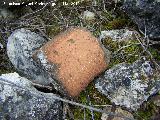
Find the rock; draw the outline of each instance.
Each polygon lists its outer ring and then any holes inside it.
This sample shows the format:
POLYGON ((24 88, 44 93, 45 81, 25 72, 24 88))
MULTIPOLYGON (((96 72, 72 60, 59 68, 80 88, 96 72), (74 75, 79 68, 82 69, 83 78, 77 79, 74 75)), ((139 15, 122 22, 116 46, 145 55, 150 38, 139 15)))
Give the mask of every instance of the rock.
POLYGON ((155 95, 157 96, 153 97, 152 102, 153 100, 153 102, 156 106, 160 107, 160 95, 155 95))
POLYGON ((26 77, 33 82, 39 84, 44 85, 48 85, 53 84, 56 90, 57 89, 58 89, 57 83, 44 71, 37 63, 33 61, 32 56, 33 52, 44 44, 46 41, 44 38, 37 34, 26 29, 22 28, 17 30, 16 30, 12 33, 8 39, 7 48, 7 53, 10 60, 14 66, 20 74, 26 77))
POLYGON ((43 46, 37 51, 34 53, 33 57, 35 60, 41 62, 38 64, 41 64, 45 69, 47 71, 51 74, 54 79, 58 80, 60 84, 64 87, 64 90, 68 95, 73 97, 78 96, 81 91, 85 89, 85 88, 94 78, 95 77, 102 72, 107 68, 108 64, 109 57, 106 51, 103 50, 98 41, 90 32, 84 29, 80 28, 71 28, 57 36, 52 40, 47 43, 43 46))
POLYGON ((21 77, 16 73, 10 73, 8 74, 2 74, 0 77, 0 119, 3 120, 62 120, 62 105, 60 101, 54 99, 54 97, 55 95, 51 93, 44 93, 40 92, 34 88, 32 84, 28 79, 21 77))
POLYGON ((4 47, 0 42, 0 49, 3 49, 4 47))
MULTIPOLYGON (((116 107, 114 111, 110 110, 113 109, 109 106, 108 106, 104 109, 108 112, 112 112, 121 116, 127 117, 127 118, 134 119, 133 115, 129 112, 125 110, 122 110, 119 106, 117 109, 116 107)), ((101 117, 101 120, 111 120, 109 119, 114 120, 126 120, 126 118, 112 116, 110 116, 107 114, 103 113, 101 117)))
POLYGON ((144 58, 134 62, 133 64, 129 64, 123 63, 116 65, 112 68, 106 71, 105 74, 96 80, 95 86, 98 90, 99 91, 108 97, 111 101, 111 102, 116 104, 127 108, 133 110, 137 110, 144 101, 147 101, 148 97, 149 97, 152 95, 157 93, 160 89, 160 76, 158 71, 154 69, 152 62, 145 60, 145 58, 144 58))
POLYGON ((93 21, 95 18, 95 14, 94 13, 87 10, 88 11, 84 11, 83 15, 83 19, 86 21, 93 21))
POLYGON ((141 32, 142 30, 143 34, 145 34, 151 39, 156 40, 160 40, 160 21, 159 23, 160 17, 159 15, 160 11, 160 1, 158 0, 125 0, 124 5, 123 3, 123 8, 125 12, 129 15, 138 26, 141 32))
POLYGON ((100 38, 101 40, 107 38, 111 38, 113 42, 114 41, 120 42, 123 41, 127 41, 137 39, 135 38, 135 34, 137 34, 137 32, 135 31, 131 31, 127 29, 119 29, 115 30, 111 30, 101 31, 100 38))
POLYGON ((115 3, 118 3, 122 1, 123 0, 111 0, 115 3))

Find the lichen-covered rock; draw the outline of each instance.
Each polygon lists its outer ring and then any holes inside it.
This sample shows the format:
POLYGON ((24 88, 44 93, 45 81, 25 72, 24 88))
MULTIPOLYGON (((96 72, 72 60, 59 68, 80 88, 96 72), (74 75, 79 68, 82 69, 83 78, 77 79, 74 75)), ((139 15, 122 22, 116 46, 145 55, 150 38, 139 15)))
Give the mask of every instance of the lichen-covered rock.
POLYGON ((133 119, 134 119, 133 115, 129 112, 121 109, 120 107, 116 108, 115 107, 113 111, 113 108, 111 106, 107 106, 105 109, 105 111, 110 112, 112 112, 119 115, 124 116, 127 118, 120 117, 110 116, 107 114, 103 113, 101 117, 101 120, 111 120, 109 119, 116 120, 126 120, 126 118, 133 119))
POLYGON ((71 28, 55 37, 54 39, 48 42, 38 50, 37 50, 33 56, 36 62, 37 61, 44 67, 46 71, 51 74, 54 79, 58 80, 61 86, 63 86, 64 90, 67 94, 68 96, 72 96, 73 97, 78 96, 81 91, 85 89, 85 88, 94 78, 95 77, 106 69, 108 65, 109 58, 109 54, 107 54, 107 50, 104 50, 99 43, 97 39, 90 32, 83 28, 71 28))
POLYGON ((11 73, 7 74, 2 74, 0 77, 0 119, 3 120, 62 120, 62 109, 61 102, 57 100, 53 99, 55 95, 51 93, 44 93, 40 92, 34 88, 32 84, 28 79, 21 77, 16 73, 11 73))
POLYGON ((159 72, 154 69, 153 64, 149 61, 145 60, 145 58, 138 60, 132 64, 129 64, 123 63, 116 65, 112 68, 106 71, 104 75, 96 80, 96 82, 95 86, 98 90, 99 91, 108 97, 111 101, 117 105, 123 106, 129 109, 133 110, 137 110, 144 101, 147 101, 148 97, 156 93, 160 90, 160 77, 159 72))
POLYGON ((135 34, 137 34, 137 32, 136 31, 132 31, 127 29, 118 29, 116 30, 109 30, 101 31, 100 38, 101 40, 107 38, 111 38, 113 42, 114 41, 120 42, 123 41, 134 40, 135 38, 135 34))
POLYGON ((22 74, 30 80, 35 83, 45 85, 49 85, 52 83, 55 87, 56 88, 58 87, 56 83, 54 81, 43 69, 39 67, 37 63, 33 61, 32 56, 33 52, 44 44, 46 41, 44 38, 37 34, 26 29, 22 28, 17 30, 16 30, 12 33, 8 39, 7 48, 7 53, 10 60, 16 69, 22 74))
POLYGON ((94 13, 87 10, 88 11, 84 11, 83 16, 83 20, 87 21, 91 21, 95 20, 95 14, 94 13))
POLYGON ((123 8, 125 12, 129 15, 138 26, 140 30, 150 38, 155 40, 159 40, 160 38, 160 21, 159 23, 160 17, 159 15, 160 11, 160 1, 158 0, 125 0, 124 5, 123 3, 123 8))

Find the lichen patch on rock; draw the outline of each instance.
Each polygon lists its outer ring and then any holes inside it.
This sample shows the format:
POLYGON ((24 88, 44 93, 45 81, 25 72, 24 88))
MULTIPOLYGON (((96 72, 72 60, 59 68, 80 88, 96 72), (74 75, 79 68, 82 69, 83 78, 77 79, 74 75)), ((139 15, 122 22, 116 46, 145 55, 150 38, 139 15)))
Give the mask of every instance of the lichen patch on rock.
POLYGON ((117 105, 119 105, 127 108, 131 110, 137 110, 144 101, 148 101, 147 100, 151 95, 155 94, 160 90, 159 85, 160 87, 160 77, 155 70, 156 69, 152 66, 152 62, 147 60, 143 58, 141 59, 136 61, 132 64, 129 64, 123 63, 115 65, 114 67, 106 71, 104 75, 96 80, 96 82, 95 86, 98 90, 99 91, 108 97, 111 101, 117 105))

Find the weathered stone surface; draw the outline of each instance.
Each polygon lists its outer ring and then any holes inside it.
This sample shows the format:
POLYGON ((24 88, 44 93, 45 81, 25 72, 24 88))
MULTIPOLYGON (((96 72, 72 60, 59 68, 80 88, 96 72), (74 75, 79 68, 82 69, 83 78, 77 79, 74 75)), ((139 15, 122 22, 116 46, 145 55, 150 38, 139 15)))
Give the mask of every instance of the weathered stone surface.
POLYGON ((0 49, 3 49, 4 47, 0 42, 0 49))
POLYGON ((99 91, 108 97, 111 101, 117 105, 123 106, 129 109, 133 110, 137 110, 144 101, 147 101, 148 97, 156 93, 160 90, 160 76, 158 71, 156 71, 152 65, 154 65, 149 61, 145 60, 145 58, 138 60, 132 64, 121 63, 106 71, 104 75, 96 80, 96 82, 95 86, 98 90, 99 91))
POLYGON ((106 69, 108 62, 109 57, 106 51, 104 52, 97 40, 90 32, 84 29, 80 28, 72 28, 59 35, 52 40, 47 43, 36 52, 33 56, 35 60, 40 61, 40 64, 56 79, 60 82, 65 89, 69 96, 77 96, 96 76, 106 69))
POLYGON ((83 16, 83 20, 87 21, 91 21, 95 20, 95 14, 94 13, 87 10, 88 11, 84 11, 83 16))
POLYGON ((44 38, 37 34, 26 29, 22 28, 22 29, 15 30, 8 39, 7 48, 7 53, 10 60, 17 70, 26 77, 33 82, 39 84, 45 85, 49 85, 52 83, 55 87, 57 89, 58 89, 57 86, 58 87, 54 80, 41 68, 39 67, 37 63, 33 61, 32 57, 33 51, 34 51, 40 47, 46 42, 44 38))
POLYGON ((156 95, 158 96, 154 96, 152 100, 155 105, 159 107, 160 107, 160 95, 156 95))
POLYGON ((129 15, 138 26, 140 30, 150 38, 156 40, 160 40, 160 15, 159 17, 160 9, 160 1, 158 0, 125 0, 124 5, 123 3, 123 8, 125 12, 129 15))
POLYGON ((133 115, 129 112, 125 110, 123 110, 119 107, 114 109, 113 111, 111 106, 107 106, 105 109, 105 111, 110 112, 112 112, 119 115, 126 117, 127 118, 120 117, 110 116, 107 114, 103 113, 101 117, 101 120, 111 120, 109 119, 116 120, 126 120, 126 118, 133 119, 134 119, 133 115))
POLYGON ((100 38, 102 40, 106 38, 110 38, 114 41, 121 42, 121 41, 125 41, 134 40, 135 38, 135 34, 139 34, 135 31, 131 31, 127 29, 119 29, 115 30, 111 30, 101 31, 100 38))
POLYGON ((3 120, 62 120, 62 109, 61 102, 57 100, 53 99, 55 95, 51 93, 44 93, 40 92, 34 88, 32 84, 28 79, 21 77, 16 73, 11 73, 7 74, 4 74, 0 76, 0 119, 3 120))

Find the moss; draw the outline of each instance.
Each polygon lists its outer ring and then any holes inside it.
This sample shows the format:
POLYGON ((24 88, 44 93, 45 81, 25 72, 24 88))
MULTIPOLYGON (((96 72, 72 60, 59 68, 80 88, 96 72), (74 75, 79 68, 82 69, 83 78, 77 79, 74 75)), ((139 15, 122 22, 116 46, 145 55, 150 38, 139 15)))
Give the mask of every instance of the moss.
POLYGON ((159 53, 158 49, 152 48, 151 47, 147 50, 149 50, 155 60, 160 61, 160 51, 159 53))
MULTIPOLYGON (((127 63, 132 63, 135 61, 139 58, 139 56, 141 56, 142 49, 141 46, 138 46, 138 45, 134 44, 134 42, 130 44, 133 44, 133 45, 129 46, 129 47, 127 47, 124 49, 125 58, 127 63)), ((136 42, 135 43, 136 43, 136 42)))
POLYGON ((14 69, 10 62, 6 52, 6 44, 2 37, 1 32, 0 35, 0 42, 3 46, 3 49, 0 48, 0 76, 2 74, 9 73, 14 71, 14 69))
POLYGON ((104 46, 112 52, 115 52, 113 51, 117 50, 119 43, 118 42, 114 42, 110 37, 107 37, 103 42, 104 46))
POLYGON ((0 112, 3 113, 3 108, 4 107, 0 106, 0 112))
POLYGON ((0 52, 1 61, 0 66, 0 75, 3 74, 10 73, 15 71, 14 67, 12 66, 6 54, 4 53, 2 53, 0 52))
POLYGON ((148 103, 144 103, 143 107, 140 108, 142 109, 140 109, 136 112, 134 113, 135 119, 139 120, 143 120, 141 119, 146 120, 150 120, 152 116, 156 113, 156 105, 152 102, 148 103))
MULTIPOLYGON (((91 105, 102 105, 111 104, 110 100, 108 99, 96 90, 95 86, 94 88, 94 83, 92 82, 86 89, 86 90, 81 93, 78 99, 79 102, 85 105, 90 105, 89 102, 91 102, 91 105), (89 96, 89 101, 87 97, 89 96)), ((75 108, 73 111, 74 113, 74 115, 77 120, 82 119, 84 119, 84 109, 75 108)), ((92 115, 90 110, 87 109, 85 110, 86 114, 85 112, 86 116, 86 119, 88 120, 92 118, 92 115)), ((99 120, 101 117, 101 113, 95 112, 94 111, 94 116, 95 120, 99 120)))
POLYGON ((110 21, 111 21, 115 18, 111 15, 113 14, 109 11, 102 11, 101 16, 102 16, 106 19, 110 21))
POLYGON ((52 38, 60 32, 61 30, 59 25, 55 24, 56 25, 48 26, 47 29, 47 35, 51 38, 52 38))
POLYGON ((111 61, 109 67, 111 67, 119 63, 125 62, 128 63, 132 63, 137 60, 142 53, 142 49, 140 45, 137 45, 138 40, 137 42, 137 40, 121 41, 112 41, 112 39, 110 38, 106 38, 103 42, 104 46, 111 51, 111 57, 112 55, 111 61), (125 46, 127 47, 124 47, 125 46))
POLYGON ((126 27, 128 23, 128 19, 117 17, 119 18, 114 19, 106 24, 105 26, 107 27, 105 28, 110 30, 113 29, 118 29, 126 27))

